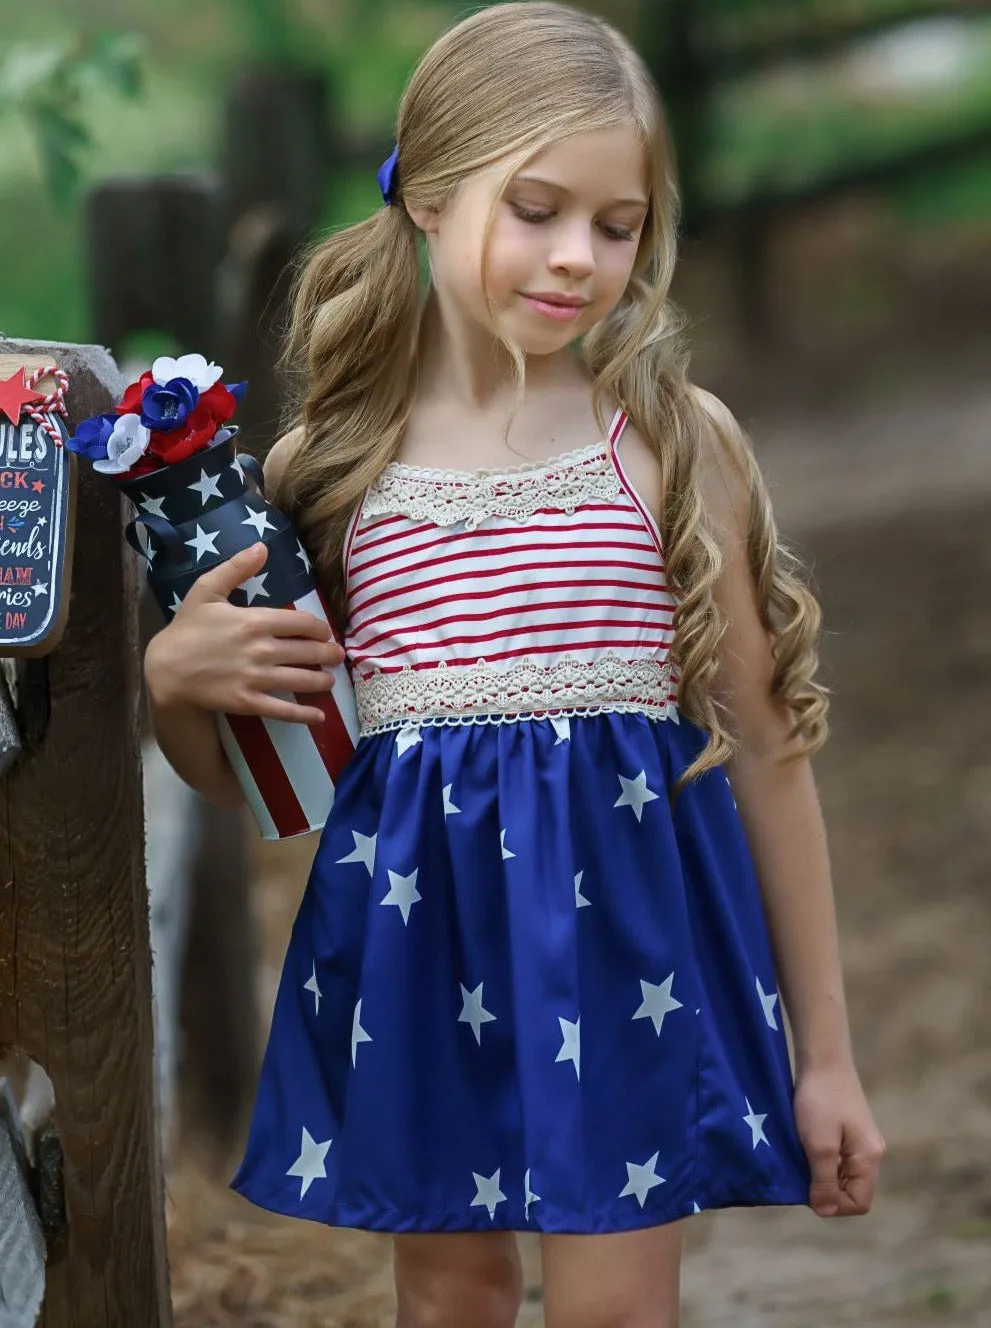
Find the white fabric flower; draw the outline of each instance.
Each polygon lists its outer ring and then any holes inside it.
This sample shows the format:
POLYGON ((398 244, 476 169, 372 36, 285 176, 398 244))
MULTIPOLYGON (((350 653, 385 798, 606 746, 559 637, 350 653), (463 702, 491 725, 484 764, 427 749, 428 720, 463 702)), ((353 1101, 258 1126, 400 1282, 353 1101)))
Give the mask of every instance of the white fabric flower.
POLYGON ((151 431, 141 423, 139 414, 125 414, 119 417, 107 442, 107 460, 94 460, 93 469, 106 474, 121 474, 129 470, 145 453, 150 442, 151 431))
POLYGON ((175 378, 183 378, 190 382, 201 392, 205 392, 221 379, 224 370, 213 362, 208 363, 203 355, 196 353, 175 358, 164 356, 156 358, 152 366, 153 382, 162 387, 175 378))

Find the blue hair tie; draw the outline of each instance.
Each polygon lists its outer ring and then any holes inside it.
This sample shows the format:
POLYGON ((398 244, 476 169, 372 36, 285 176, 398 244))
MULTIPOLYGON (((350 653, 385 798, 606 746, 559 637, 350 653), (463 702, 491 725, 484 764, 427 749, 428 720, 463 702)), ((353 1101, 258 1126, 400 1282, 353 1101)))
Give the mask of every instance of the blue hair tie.
POLYGON ((389 206, 394 202, 397 188, 398 164, 398 157, 399 153, 398 146, 395 146, 390 156, 379 169, 377 176, 384 203, 389 206))

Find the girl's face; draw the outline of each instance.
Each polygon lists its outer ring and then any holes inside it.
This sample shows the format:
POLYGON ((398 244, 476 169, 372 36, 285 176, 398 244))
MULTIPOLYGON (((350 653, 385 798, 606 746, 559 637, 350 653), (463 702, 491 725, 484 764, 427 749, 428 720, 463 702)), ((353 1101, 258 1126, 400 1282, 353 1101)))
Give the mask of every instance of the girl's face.
POLYGON ((494 201, 495 215, 485 258, 485 288, 494 303, 500 327, 529 354, 543 355, 555 353, 599 322, 619 301, 630 279, 648 209, 648 172, 645 152, 632 126, 585 132, 563 140, 530 159, 514 176, 500 199, 495 201, 506 167, 501 163, 469 177, 446 210, 427 224, 431 266, 440 304, 447 318, 492 331, 482 283, 484 229, 494 201))

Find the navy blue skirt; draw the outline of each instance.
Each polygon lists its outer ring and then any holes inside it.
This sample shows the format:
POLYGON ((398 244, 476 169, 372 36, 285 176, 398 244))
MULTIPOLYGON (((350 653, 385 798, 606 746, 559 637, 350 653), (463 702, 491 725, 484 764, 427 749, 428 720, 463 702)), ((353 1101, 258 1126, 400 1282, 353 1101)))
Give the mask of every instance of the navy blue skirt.
POLYGON ((396 1232, 527 1230, 561 1233, 605 1233, 657 1225, 709 1208, 807 1203, 811 1173, 794 1124, 792 1075, 760 891, 726 774, 713 770, 671 803, 672 784, 704 746, 704 735, 690 723, 613 713, 420 728, 365 736, 341 780, 295 923, 279 990, 246 1151, 232 1187, 265 1209, 335 1225, 396 1232))

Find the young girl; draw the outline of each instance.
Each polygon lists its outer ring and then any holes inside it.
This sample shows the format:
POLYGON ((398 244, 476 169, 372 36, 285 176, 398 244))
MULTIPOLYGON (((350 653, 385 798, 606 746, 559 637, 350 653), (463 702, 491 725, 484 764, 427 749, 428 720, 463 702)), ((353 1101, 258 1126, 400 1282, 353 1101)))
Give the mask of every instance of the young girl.
MULTIPOLYGON (((607 23, 555 3, 505 3, 473 14, 436 42, 413 75, 400 105, 396 152, 379 174, 387 206, 317 246, 298 286, 289 357, 306 371, 299 425, 270 451, 266 477, 317 562, 344 636, 363 732, 322 836, 288 951, 247 1150, 233 1186, 260 1206, 326 1223, 394 1233, 399 1325, 510 1326, 522 1294, 514 1231, 541 1233, 546 1323, 554 1328, 675 1325, 683 1219, 700 1210, 745 1205, 810 1205, 821 1217, 869 1210, 883 1146, 852 1063, 824 833, 808 759, 825 740, 827 695, 814 680, 819 611, 780 545, 754 457, 728 410, 688 381, 668 295, 675 261, 676 185, 659 97, 641 60, 607 23), (421 291, 419 243, 425 242, 431 279, 421 291), (794 1037, 794 1081, 783 1010, 794 1037)), ((145 658, 158 735, 177 771, 219 803, 240 799, 208 713, 219 708, 314 722, 321 712, 269 694, 324 690, 341 653, 318 622, 295 612, 232 607, 225 596, 263 564, 260 546, 204 576, 145 658)))

